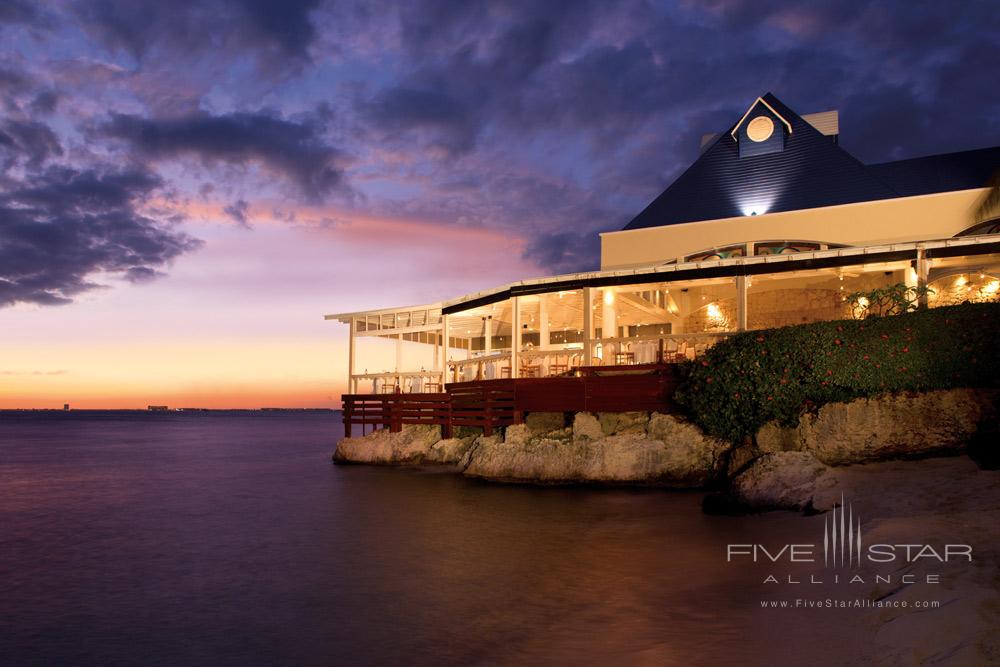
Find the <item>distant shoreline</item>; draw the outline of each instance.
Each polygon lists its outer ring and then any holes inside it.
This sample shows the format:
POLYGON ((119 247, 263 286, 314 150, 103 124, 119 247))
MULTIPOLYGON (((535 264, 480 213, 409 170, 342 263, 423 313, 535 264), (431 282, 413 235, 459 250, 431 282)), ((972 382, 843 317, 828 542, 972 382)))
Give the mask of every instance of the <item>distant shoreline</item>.
POLYGON ((146 408, 74 408, 67 410, 60 408, 0 408, 0 414, 7 413, 105 413, 111 412, 155 414, 159 415, 166 414, 211 413, 276 413, 291 412, 295 413, 310 412, 323 412, 336 413, 341 411, 340 409, 326 408, 219 408, 215 409, 209 408, 173 408, 165 410, 150 410, 146 408))

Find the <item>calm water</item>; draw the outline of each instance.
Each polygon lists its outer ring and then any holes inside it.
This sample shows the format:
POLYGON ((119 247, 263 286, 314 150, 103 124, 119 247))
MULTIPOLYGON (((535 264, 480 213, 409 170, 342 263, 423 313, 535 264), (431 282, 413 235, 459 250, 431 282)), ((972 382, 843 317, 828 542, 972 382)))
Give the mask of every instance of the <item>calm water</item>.
POLYGON ((816 627, 803 626, 808 642, 788 638, 801 617, 759 611, 759 584, 746 572, 724 562, 725 543, 793 533, 807 520, 784 512, 746 518, 708 517, 699 512, 700 494, 644 490, 517 487, 472 482, 442 471, 331 465, 328 459, 341 430, 335 414, 96 414, 8 415, 0 413, 0 658, 4 664, 320 664, 583 663, 712 664, 738 656, 744 664, 765 663, 786 651, 804 658, 822 649, 823 635, 816 627))

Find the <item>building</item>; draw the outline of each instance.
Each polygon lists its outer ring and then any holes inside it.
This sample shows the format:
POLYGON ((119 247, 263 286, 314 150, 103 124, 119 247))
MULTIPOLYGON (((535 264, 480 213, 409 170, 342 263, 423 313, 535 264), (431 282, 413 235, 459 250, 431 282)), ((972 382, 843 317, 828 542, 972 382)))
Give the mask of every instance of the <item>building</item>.
POLYGON ((1000 220, 976 217, 992 175, 1000 165, 1000 147, 866 165, 840 147, 837 111, 800 116, 769 93, 755 100, 730 129, 703 138, 701 156, 622 230, 602 234, 600 271, 527 280, 431 304, 326 315, 350 326, 349 393, 433 393, 460 382, 587 375, 588 369, 627 366, 636 370, 695 356, 733 332, 865 315, 866 301, 848 295, 898 283, 931 288, 921 307, 997 299, 1000 283, 1000 220), (371 372, 355 352, 360 337, 395 339, 396 366, 371 372), (422 344, 423 353, 403 353, 404 340, 422 344))

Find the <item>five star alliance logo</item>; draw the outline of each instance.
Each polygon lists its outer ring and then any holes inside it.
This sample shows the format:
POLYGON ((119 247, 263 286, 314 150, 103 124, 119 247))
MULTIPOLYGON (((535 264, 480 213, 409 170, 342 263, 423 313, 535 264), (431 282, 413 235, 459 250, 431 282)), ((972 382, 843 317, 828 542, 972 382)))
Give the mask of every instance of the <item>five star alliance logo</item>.
POLYGON ((833 509, 831 514, 825 515, 823 541, 824 564, 828 567, 846 567, 855 568, 860 567, 862 556, 862 543, 861 520, 860 516, 855 517, 853 513, 853 504, 847 504, 845 509, 845 501, 842 493, 840 506, 833 509))

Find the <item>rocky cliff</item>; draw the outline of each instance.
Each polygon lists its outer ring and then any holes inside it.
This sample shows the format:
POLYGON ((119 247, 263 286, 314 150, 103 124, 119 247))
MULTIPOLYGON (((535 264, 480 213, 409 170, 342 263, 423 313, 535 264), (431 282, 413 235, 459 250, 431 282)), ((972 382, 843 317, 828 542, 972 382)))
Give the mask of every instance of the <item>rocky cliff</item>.
POLYGON ((896 459, 960 453, 989 424, 995 432, 997 391, 958 389, 923 393, 895 394, 820 407, 817 412, 804 414, 793 428, 768 423, 755 437, 735 446, 707 435, 681 416, 652 413, 578 413, 567 423, 562 413, 529 414, 526 423, 507 427, 502 433, 488 438, 466 430, 454 438, 442 439, 439 427, 408 426, 398 433, 381 430, 360 438, 345 438, 337 445, 334 461, 379 464, 444 464, 457 466, 465 475, 489 480, 540 483, 590 482, 651 484, 679 488, 699 488, 728 479, 733 497, 753 507, 784 508, 817 507, 831 467, 896 459))

